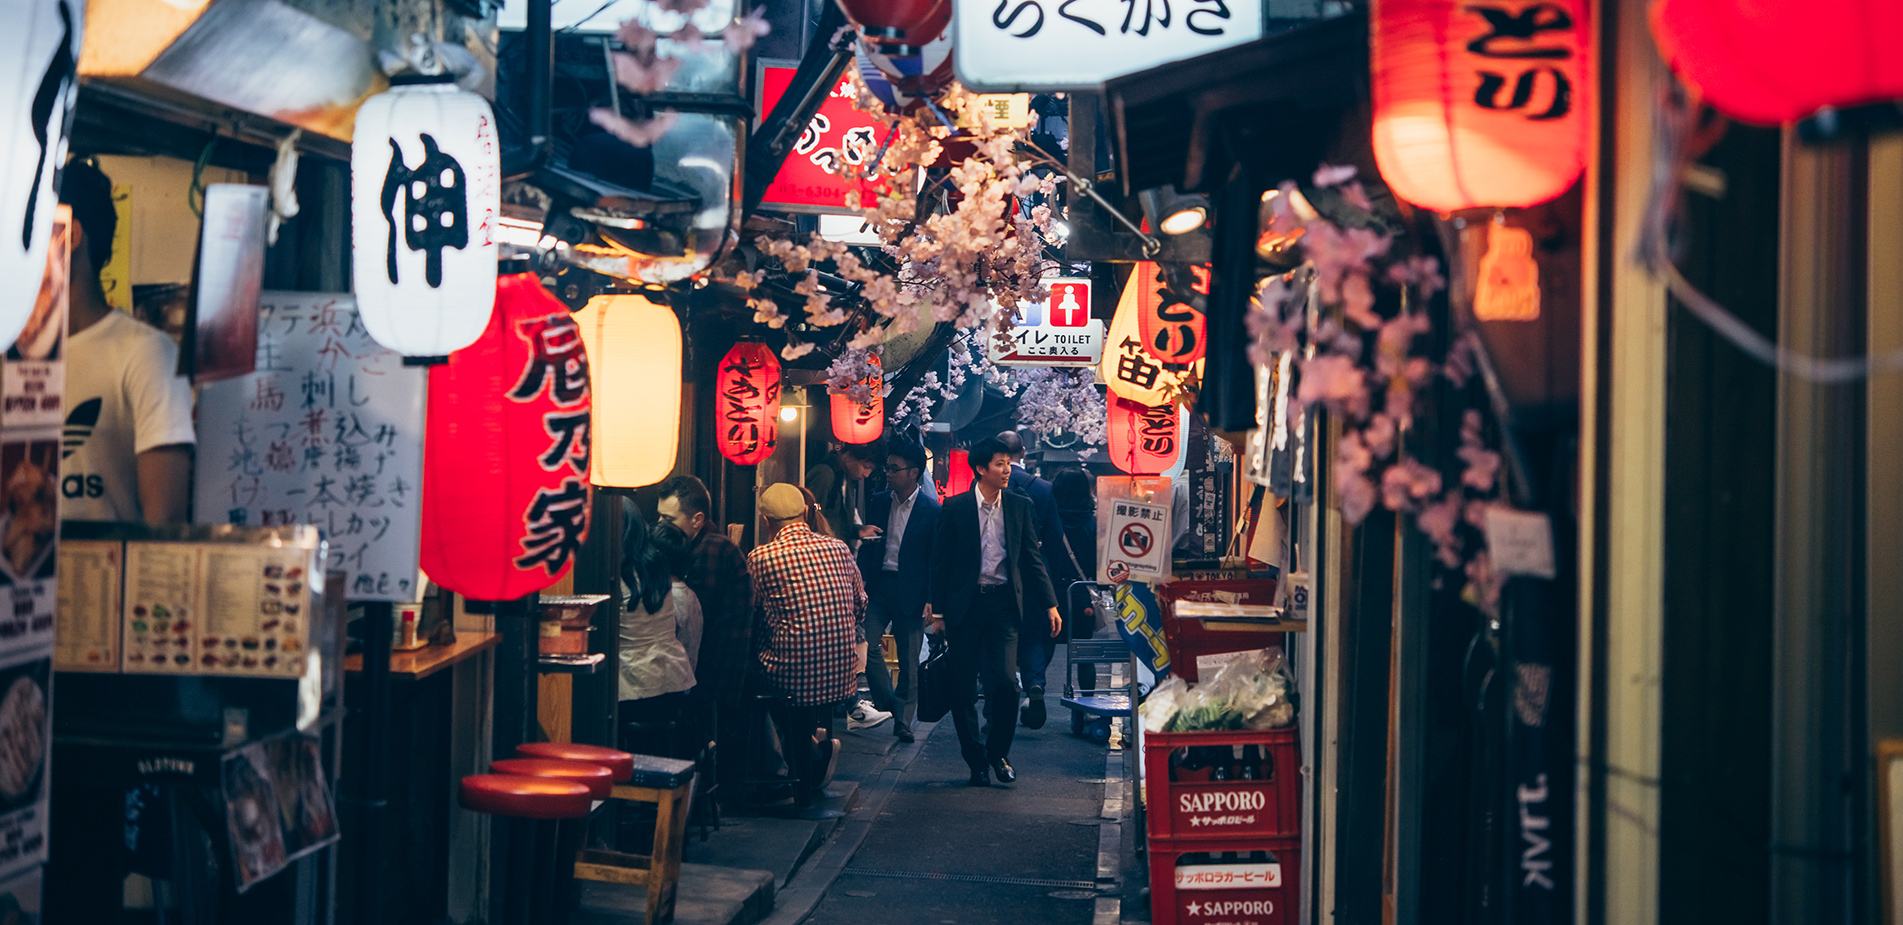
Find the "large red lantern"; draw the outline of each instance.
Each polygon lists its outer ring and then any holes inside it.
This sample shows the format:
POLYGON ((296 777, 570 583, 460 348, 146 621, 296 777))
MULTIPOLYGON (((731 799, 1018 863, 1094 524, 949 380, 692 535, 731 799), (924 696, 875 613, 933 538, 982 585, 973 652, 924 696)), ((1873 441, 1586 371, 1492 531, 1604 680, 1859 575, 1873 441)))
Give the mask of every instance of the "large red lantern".
POLYGON ((941 498, 946 498, 969 491, 976 477, 969 464, 969 451, 964 449, 950 450, 947 457, 947 478, 939 487, 941 498))
POLYGON ((567 572, 588 533, 591 399, 588 361, 578 325, 565 306, 542 288, 535 274, 518 274, 498 280, 495 309, 481 338, 431 369, 424 465, 421 566, 434 582, 474 600, 509 600, 546 588, 567 572))
POLYGON ((1903 98, 1903 59, 1893 47, 1903 34, 1903 5, 1890 0, 1656 0, 1651 9, 1652 32, 1665 62, 1681 77, 1698 88, 1706 102, 1730 116, 1752 123, 1773 125, 1805 118, 1825 107, 1847 107, 1903 98))
POLYGON ((838 0, 841 9, 860 30, 862 37, 869 42, 881 45, 917 48, 938 36, 950 24, 953 10, 952 0, 838 0))
POLYGON ((717 380, 719 415, 717 441, 721 454, 736 465, 756 465, 772 455, 776 445, 780 406, 781 366, 773 351, 764 343, 745 341, 735 344, 721 360, 717 380))
POLYGON ((1173 293, 1159 277, 1160 267, 1148 261, 1136 264, 1130 283, 1138 286, 1138 320, 1142 343, 1150 355, 1166 364, 1190 364, 1202 359, 1206 351, 1206 321, 1204 313, 1185 301, 1197 295, 1208 296, 1210 273, 1207 266, 1192 266, 1192 292, 1173 293))
POLYGON ((1138 476, 1158 475, 1173 467, 1181 456, 1184 437, 1180 407, 1174 402, 1150 406, 1113 396, 1109 397, 1107 430, 1109 454, 1114 464, 1125 473, 1138 476))
POLYGON ((833 393, 830 397, 830 414, 834 438, 845 444, 870 444, 882 436, 884 427, 883 378, 877 356, 867 356, 872 369, 860 382, 869 388, 871 396, 866 404, 855 402, 847 393, 833 393))
POLYGON ((1583 172, 1590 147, 1590 116, 1593 92, 1589 22, 1583 0, 1374 0, 1371 24, 1373 147, 1380 174, 1397 197, 1441 214, 1475 207, 1501 208, 1534 206, 1563 194, 1583 172))

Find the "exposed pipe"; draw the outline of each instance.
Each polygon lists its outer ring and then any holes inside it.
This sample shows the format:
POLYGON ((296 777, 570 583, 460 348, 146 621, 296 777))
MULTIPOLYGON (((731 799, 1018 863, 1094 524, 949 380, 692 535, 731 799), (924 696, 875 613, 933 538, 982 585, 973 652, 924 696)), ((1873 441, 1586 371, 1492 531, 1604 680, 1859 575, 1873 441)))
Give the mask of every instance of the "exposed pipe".
POLYGON ((503 182, 518 181, 531 175, 551 158, 553 152, 552 125, 552 69, 554 40, 552 28, 552 0, 527 0, 525 35, 528 79, 528 148, 503 162, 503 182))

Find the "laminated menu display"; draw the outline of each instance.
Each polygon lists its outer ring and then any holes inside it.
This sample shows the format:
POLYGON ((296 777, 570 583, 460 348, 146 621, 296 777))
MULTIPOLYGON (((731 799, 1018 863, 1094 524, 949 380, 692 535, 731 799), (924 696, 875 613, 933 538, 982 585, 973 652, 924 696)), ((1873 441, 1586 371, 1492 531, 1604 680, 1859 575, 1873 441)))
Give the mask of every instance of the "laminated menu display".
POLYGON ((186 674, 195 673, 191 642, 198 626, 201 553, 195 545, 163 543, 127 543, 126 552, 125 600, 123 610, 124 672, 186 674))
POLYGON ((57 566, 67 579, 59 582, 57 609, 61 615, 54 656, 55 668, 61 671, 115 672, 120 671, 121 601, 124 544, 118 541, 70 540, 61 542, 57 566))
POLYGON ((134 542, 126 543, 126 587, 123 624, 124 672, 299 678, 304 672, 311 601, 311 549, 266 547, 221 543, 134 542))

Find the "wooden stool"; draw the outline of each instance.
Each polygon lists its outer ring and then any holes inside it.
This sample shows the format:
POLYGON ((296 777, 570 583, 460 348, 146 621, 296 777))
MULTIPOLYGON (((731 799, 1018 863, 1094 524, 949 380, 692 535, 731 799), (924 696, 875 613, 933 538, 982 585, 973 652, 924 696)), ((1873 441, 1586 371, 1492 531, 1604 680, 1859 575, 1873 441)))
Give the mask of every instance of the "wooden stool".
POLYGON ((559 863, 559 820, 584 818, 592 808, 589 785, 570 780, 491 773, 462 778, 459 803, 466 809, 499 817, 511 864, 504 878, 501 921, 510 925, 544 925, 566 921, 569 902, 556 871, 559 863))
POLYGON ((673 922, 685 829, 696 778, 694 762, 627 753, 601 747, 560 743, 532 743, 517 747, 519 756, 588 763, 594 760, 609 768, 616 783, 608 790, 607 800, 655 804, 657 814, 650 854, 637 854, 583 847, 575 856, 574 879, 644 886, 646 893, 646 922, 651 925, 673 922))

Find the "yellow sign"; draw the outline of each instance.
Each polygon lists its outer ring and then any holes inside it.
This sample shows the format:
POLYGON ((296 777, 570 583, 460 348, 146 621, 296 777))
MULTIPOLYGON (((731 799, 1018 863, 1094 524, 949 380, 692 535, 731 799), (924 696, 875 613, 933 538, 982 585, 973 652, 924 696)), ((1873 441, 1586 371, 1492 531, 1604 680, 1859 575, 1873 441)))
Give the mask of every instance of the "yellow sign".
POLYGON ((132 237, 131 185, 114 184, 112 190, 112 202, 117 219, 114 233, 110 261, 100 270, 100 279, 107 303, 116 310, 131 313, 133 308, 132 287, 130 268, 130 249, 132 237))
POLYGON ((962 113, 957 123, 960 128, 979 128, 977 112, 981 110, 989 114, 995 127, 1028 128, 1033 120, 1030 110, 1030 94, 982 94, 977 97, 977 106, 962 113))

